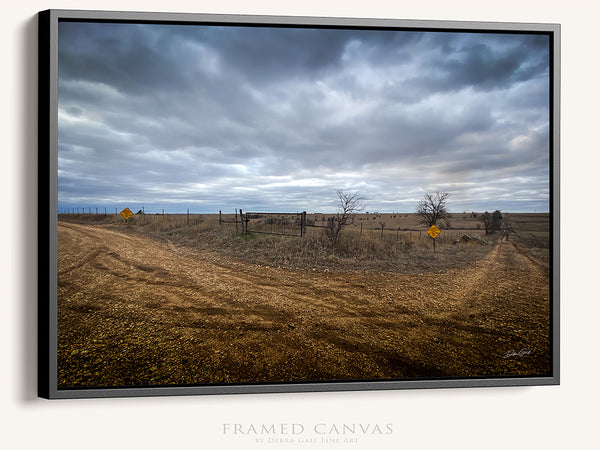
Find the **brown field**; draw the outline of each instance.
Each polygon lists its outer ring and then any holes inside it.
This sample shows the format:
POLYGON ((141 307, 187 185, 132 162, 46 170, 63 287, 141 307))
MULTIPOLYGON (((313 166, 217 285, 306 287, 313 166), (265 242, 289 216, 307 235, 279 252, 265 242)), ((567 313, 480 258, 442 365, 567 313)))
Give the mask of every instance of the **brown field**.
POLYGON ((453 214, 450 230, 443 230, 435 250, 413 214, 361 214, 336 249, 328 248, 315 227, 304 238, 235 234, 235 223, 219 228, 217 215, 135 216, 127 224, 112 215, 59 216, 58 236, 58 386, 73 387, 343 380, 365 380, 448 377, 549 375, 550 369, 550 296, 547 258, 549 229, 548 214, 504 214, 511 231, 508 241, 477 229, 478 220, 469 214, 453 214), (454 238, 477 234, 488 241, 488 246, 472 242, 453 244, 454 238), (525 354, 504 357, 509 350, 525 354))

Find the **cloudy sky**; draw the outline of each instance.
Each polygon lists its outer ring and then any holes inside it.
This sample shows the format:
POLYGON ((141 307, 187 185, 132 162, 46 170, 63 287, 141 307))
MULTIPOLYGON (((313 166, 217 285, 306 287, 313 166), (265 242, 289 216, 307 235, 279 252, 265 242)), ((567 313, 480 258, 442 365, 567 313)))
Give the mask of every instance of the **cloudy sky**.
POLYGON ((449 192, 448 207, 450 211, 549 211, 549 37, 536 35, 326 29, 237 27, 61 22, 59 28, 58 208, 144 208, 148 212, 227 212, 240 208, 250 211, 336 211, 336 189, 361 190, 368 211, 413 212, 424 193, 439 190, 449 192))

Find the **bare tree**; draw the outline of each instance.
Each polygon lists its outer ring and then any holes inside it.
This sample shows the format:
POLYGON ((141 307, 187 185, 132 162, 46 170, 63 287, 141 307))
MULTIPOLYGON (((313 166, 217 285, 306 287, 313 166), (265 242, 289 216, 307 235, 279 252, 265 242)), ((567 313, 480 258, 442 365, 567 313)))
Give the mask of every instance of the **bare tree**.
POLYGON ((446 225, 448 221, 448 213, 446 209, 446 203, 449 193, 437 191, 434 193, 427 193, 424 197, 418 204, 416 213, 420 216, 419 223, 426 225, 430 227, 437 224, 439 221, 443 221, 446 225))
POLYGON ((485 211, 480 217, 480 221, 481 221, 484 227, 486 237, 489 233, 491 228, 492 222, 492 215, 487 211, 485 211))
POLYGON ((502 215, 499 210, 495 210, 492 214, 486 211, 480 216, 480 220, 483 224, 485 229, 485 234, 486 236, 492 232, 501 230, 502 226, 502 215))
POLYGON ((501 210, 495 210, 492 214, 492 224, 491 229, 495 231, 498 231, 502 229, 502 215, 500 211, 501 210))
POLYGON ((339 199, 338 210, 336 216, 329 219, 329 224, 327 229, 328 237, 330 238, 332 246, 336 246, 341 231, 348 226, 354 223, 355 214, 364 210, 365 204, 360 191, 346 191, 342 189, 336 189, 336 193, 339 199))

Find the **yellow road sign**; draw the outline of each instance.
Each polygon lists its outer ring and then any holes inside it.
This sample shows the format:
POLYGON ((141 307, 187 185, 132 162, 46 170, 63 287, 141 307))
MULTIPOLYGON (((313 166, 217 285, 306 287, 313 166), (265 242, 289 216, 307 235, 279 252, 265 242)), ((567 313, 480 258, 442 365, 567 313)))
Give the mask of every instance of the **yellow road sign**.
POLYGON ((437 235, 441 232, 439 228, 438 228, 434 225, 432 225, 427 231, 428 234, 434 239, 435 239, 437 235))
POLYGON ((128 208, 123 209, 120 213, 126 220, 130 217, 134 215, 130 209, 128 208))

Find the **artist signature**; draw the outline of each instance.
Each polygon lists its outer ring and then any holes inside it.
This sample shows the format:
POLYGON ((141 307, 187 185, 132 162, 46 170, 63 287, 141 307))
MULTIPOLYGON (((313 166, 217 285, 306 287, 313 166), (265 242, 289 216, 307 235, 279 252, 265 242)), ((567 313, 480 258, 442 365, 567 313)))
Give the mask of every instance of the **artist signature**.
POLYGON ((522 356, 531 354, 530 350, 524 347, 521 351, 517 352, 514 350, 510 350, 504 353, 503 358, 507 358, 515 356, 522 357, 522 356))

